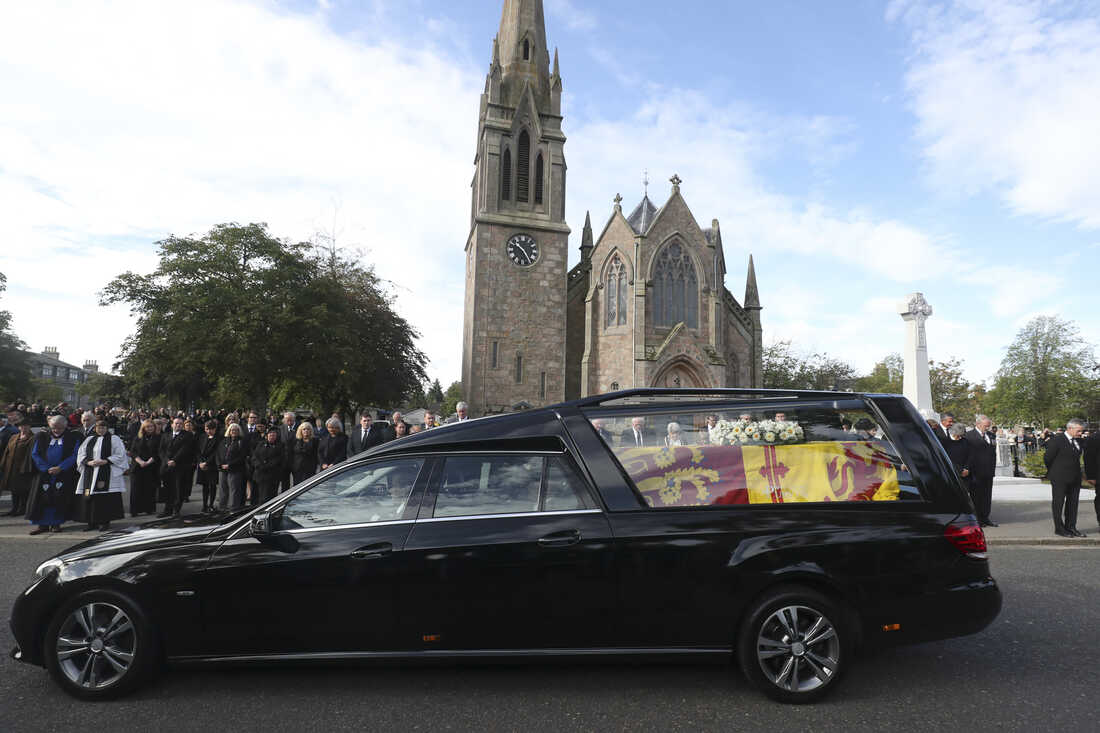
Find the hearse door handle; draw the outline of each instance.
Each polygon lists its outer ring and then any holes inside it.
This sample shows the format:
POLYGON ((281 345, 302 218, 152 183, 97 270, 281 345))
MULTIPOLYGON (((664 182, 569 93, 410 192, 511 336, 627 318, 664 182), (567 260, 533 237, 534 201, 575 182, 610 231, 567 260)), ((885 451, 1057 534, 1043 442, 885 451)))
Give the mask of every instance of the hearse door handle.
POLYGON ((393 545, 388 542, 384 542, 371 545, 365 546, 354 551, 350 554, 351 559, 362 560, 368 560, 381 558, 392 553, 393 545))
POLYGON ((575 530, 568 530, 552 533, 543 537, 538 539, 538 545, 544 547, 562 547, 575 544, 580 541, 581 536, 580 531, 575 530))

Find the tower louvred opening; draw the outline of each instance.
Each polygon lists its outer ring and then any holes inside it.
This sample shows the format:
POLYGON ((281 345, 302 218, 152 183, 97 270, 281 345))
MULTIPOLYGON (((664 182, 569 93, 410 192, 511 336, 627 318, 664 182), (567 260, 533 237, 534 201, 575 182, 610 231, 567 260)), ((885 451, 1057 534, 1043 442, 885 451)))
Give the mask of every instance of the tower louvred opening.
POLYGON ((519 136, 517 155, 517 173, 516 200, 525 203, 529 201, 530 152, 530 137, 525 129, 519 136))

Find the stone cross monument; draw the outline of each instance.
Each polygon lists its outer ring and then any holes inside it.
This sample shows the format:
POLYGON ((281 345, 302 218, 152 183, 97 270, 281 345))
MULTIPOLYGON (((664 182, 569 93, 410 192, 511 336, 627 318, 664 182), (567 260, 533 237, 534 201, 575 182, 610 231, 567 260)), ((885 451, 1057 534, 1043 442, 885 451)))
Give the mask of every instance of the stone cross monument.
POLYGON ((912 293, 898 306, 898 312, 906 323, 906 336, 904 360, 903 393, 925 418, 936 417, 932 403, 930 384, 929 364, 925 325, 926 319, 932 315, 933 309, 925 300, 922 293, 912 293))

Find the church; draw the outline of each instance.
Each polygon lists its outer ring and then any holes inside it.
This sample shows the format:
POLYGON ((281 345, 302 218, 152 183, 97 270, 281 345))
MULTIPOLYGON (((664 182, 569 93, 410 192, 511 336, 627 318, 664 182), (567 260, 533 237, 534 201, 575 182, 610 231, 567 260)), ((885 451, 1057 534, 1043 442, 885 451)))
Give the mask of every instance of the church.
POLYGON ((581 236, 579 264, 567 269, 570 228, 566 222, 565 199, 567 177, 561 107, 562 81, 556 49, 552 60, 546 38, 542 0, 506 0, 481 99, 466 255, 462 374, 463 393, 474 416, 547 405, 567 399, 634 387, 760 387, 762 383, 762 335, 760 299, 750 254, 743 304, 725 286, 726 262, 718 219, 701 228, 681 193, 681 179, 674 173, 668 198, 658 207, 646 193, 628 215, 616 193, 612 210, 597 238, 587 213, 581 236))

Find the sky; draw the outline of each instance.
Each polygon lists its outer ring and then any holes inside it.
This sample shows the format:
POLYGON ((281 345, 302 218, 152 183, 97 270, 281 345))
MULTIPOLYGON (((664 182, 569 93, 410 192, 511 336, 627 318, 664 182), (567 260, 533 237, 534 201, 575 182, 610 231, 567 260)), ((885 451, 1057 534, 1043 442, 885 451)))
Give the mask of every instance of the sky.
MULTIPOLYGON (((961 359, 968 379, 989 382, 1015 333, 1036 314, 1073 320, 1087 340, 1100 343, 1100 311, 1096 307, 1100 251, 1100 3, 1016 0, 792 2, 601 0, 545 0, 548 41, 560 52, 572 266, 587 210, 598 232, 620 192, 628 212, 642 196, 646 170, 650 196, 660 206, 670 194, 669 176, 680 175, 682 194, 701 225, 721 221, 729 290, 741 299, 748 256, 755 257, 766 343, 789 339, 798 351, 828 353, 864 371, 905 343, 897 304, 919 290, 935 310, 927 325, 930 359, 961 359)), ((111 365, 135 322, 125 306, 99 307, 96 293, 124 270, 149 273, 156 265, 156 241, 170 235, 202 234, 220 222, 266 222, 275 236, 299 240, 330 234, 387 280, 395 309, 418 329, 430 376, 446 386, 460 378, 464 257, 478 108, 503 0, 207 1, 180 3, 0 0, 0 256, 9 287, 0 307, 12 311, 15 331, 35 351, 55 345, 66 362, 111 365)))

